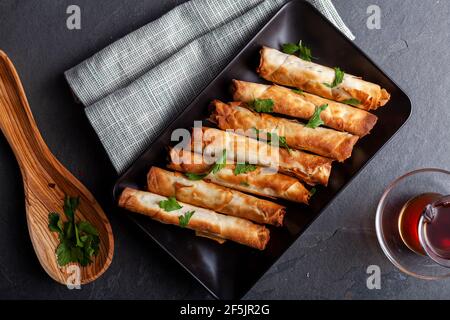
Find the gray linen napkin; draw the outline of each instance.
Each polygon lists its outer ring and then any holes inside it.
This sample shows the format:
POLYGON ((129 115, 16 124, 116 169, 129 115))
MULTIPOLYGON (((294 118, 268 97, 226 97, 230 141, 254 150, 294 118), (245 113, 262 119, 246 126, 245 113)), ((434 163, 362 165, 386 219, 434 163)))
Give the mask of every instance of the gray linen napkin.
MULTIPOLYGON (((86 114, 96 132, 115 168, 120 174, 143 151, 160 132, 214 77, 257 31, 287 0, 192 0, 177 7, 168 13, 110 45, 82 63, 65 72, 66 78, 74 93, 86 107, 86 114)), ((351 39, 355 39, 339 16, 330 0, 308 0, 351 39)))

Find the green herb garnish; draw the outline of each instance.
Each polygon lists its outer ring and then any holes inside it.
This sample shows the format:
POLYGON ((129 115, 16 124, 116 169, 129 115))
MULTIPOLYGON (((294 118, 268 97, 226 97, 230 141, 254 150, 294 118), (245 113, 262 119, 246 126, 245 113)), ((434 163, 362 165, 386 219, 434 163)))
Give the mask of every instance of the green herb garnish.
POLYGON ((92 258, 98 255, 100 241, 98 231, 93 225, 86 221, 75 222, 75 214, 80 202, 80 197, 73 197, 65 196, 63 208, 64 214, 67 218, 67 222, 62 222, 60 214, 56 213, 50 213, 48 216, 49 221, 48 226, 50 231, 58 233, 60 242, 56 250, 57 261, 59 266, 64 266, 70 263, 78 263, 82 266, 86 266, 92 262, 92 258))
POLYGON ((324 123, 320 116, 321 112, 325 110, 328 106, 328 104, 325 104, 319 107, 316 107, 315 111, 312 117, 311 117, 306 125, 307 128, 311 128, 314 129, 324 124, 324 123))
POLYGON ((304 91, 300 89, 292 89, 292 90, 294 93, 303 95, 304 91))
POLYGON ((307 61, 312 61, 312 55, 311 50, 309 47, 302 45, 302 41, 299 41, 299 57, 304 60, 307 61))
POLYGON ((282 50, 284 53, 293 55, 294 54, 298 51, 299 51, 299 48, 297 44, 293 43, 284 43, 286 44, 282 44, 282 50))
POLYGON ((274 101, 271 99, 254 99, 253 101, 249 103, 249 106, 255 111, 259 113, 272 113, 273 111, 274 101))
POLYGON ((334 88, 336 87, 343 82, 344 77, 345 73, 340 68, 336 67, 334 68, 335 72, 335 77, 332 83, 333 84, 323 83, 326 86, 330 88, 334 88))
POLYGON ((163 200, 159 202, 159 207, 168 212, 177 210, 182 208, 182 207, 177 201, 175 197, 170 197, 166 200, 163 200))
POLYGON ((211 171, 214 175, 215 174, 226 166, 226 153, 227 153, 226 149, 224 149, 221 156, 216 162, 211 169, 211 171))
POLYGON ((191 218, 195 212, 196 211, 189 211, 185 213, 183 214, 185 215, 178 216, 179 221, 179 225, 184 228, 185 227, 187 226, 191 218))
POLYGON ((287 143, 286 138, 285 136, 279 136, 275 133, 267 133, 268 137, 270 137, 270 139, 269 141, 272 145, 274 140, 278 140, 278 145, 283 148, 287 149, 288 152, 291 153, 291 150, 287 143))
POLYGON ((312 197, 317 191, 317 189, 316 188, 312 188, 310 191, 310 197, 312 197))
POLYGON ((188 173, 185 173, 185 175, 188 179, 193 181, 202 180, 204 178, 208 175, 207 173, 205 174, 188 173))
POLYGON ((249 187, 250 186, 247 182, 243 181, 241 181, 240 184, 242 186, 249 187))
POLYGON ((58 232, 61 236, 61 234, 63 231, 63 224, 60 218, 59 214, 55 213, 50 213, 48 217, 49 219, 49 223, 48 228, 49 226, 50 231, 54 232, 58 232))
POLYGON ((258 129, 254 127, 252 129, 254 130, 257 136, 258 139, 259 137, 259 135, 261 131, 258 129))
POLYGON ((355 107, 361 104, 361 101, 357 99, 353 98, 349 99, 342 101, 342 103, 347 104, 352 106, 356 106, 355 107))
MULTIPOLYGON (((279 136, 275 133, 266 132, 266 139, 265 139, 268 144, 273 144, 273 141, 278 141, 278 145, 283 148, 287 149, 289 153, 291 152, 291 148, 288 145, 285 136, 279 136)), ((257 139, 259 137, 261 130, 258 129, 253 127, 253 131, 254 129, 257 135, 257 139)))
POLYGON ((201 180, 207 176, 211 173, 215 174, 226 166, 226 149, 224 149, 221 156, 211 168, 208 172, 203 174, 189 173, 185 173, 185 175, 189 180, 193 180, 193 181, 197 180, 201 180))
POLYGON ((298 44, 290 43, 286 43, 282 45, 282 50, 284 53, 293 55, 297 53, 300 58, 306 61, 312 61, 313 55, 312 57, 311 49, 308 47, 302 44, 302 43, 301 39, 298 44))
POLYGON ((237 163, 235 166, 234 171, 234 175, 244 174, 250 172, 254 171, 258 168, 254 165, 253 165, 246 163, 237 163))

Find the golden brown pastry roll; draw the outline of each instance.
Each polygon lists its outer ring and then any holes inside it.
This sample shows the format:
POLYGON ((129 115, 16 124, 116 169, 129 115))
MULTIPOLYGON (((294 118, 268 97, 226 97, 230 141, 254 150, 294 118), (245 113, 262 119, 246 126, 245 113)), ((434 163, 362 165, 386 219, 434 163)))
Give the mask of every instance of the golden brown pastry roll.
POLYGON ((322 111, 320 116, 323 121, 325 126, 338 130, 347 132, 362 137, 368 134, 375 125, 377 121, 377 117, 369 112, 311 94, 305 92, 297 93, 290 89, 276 85, 267 85, 243 81, 233 80, 233 84, 232 88, 234 100, 250 103, 255 99, 271 99, 274 103, 273 108, 273 112, 290 116, 301 119, 308 120, 312 117, 316 109, 321 106, 327 104, 329 107, 322 111))
POLYGON ((336 159, 341 162, 350 157, 354 146, 358 140, 358 137, 351 134, 320 127, 314 128, 308 128, 303 124, 296 121, 273 116, 263 113, 255 113, 241 106, 244 103, 238 102, 233 102, 226 104, 218 100, 215 100, 210 104, 215 108, 211 116, 211 120, 217 124, 219 128, 223 130, 232 129, 243 129, 244 134, 248 136, 255 137, 256 129, 258 129, 258 139, 268 140, 268 134, 275 133, 279 136, 285 138, 288 146, 296 149, 300 149, 312 152, 327 157, 336 159))
POLYGON ((202 235, 208 235, 214 238, 218 238, 230 240, 261 250, 264 250, 269 240, 269 231, 265 226, 259 225, 247 220, 235 217, 223 215, 210 210, 179 202, 182 208, 171 211, 166 211, 160 207, 160 203, 169 199, 153 193, 126 188, 122 193, 119 199, 119 206, 133 212, 140 213, 160 222, 175 225, 180 225, 180 217, 185 217, 187 213, 193 213, 187 223, 186 228, 194 230, 198 232, 202 235))
POLYGON ((283 174, 272 172, 256 165, 255 170, 244 172, 240 172, 236 170, 236 164, 228 164, 222 169, 214 174, 210 172, 211 165, 203 161, 202 155, 195 153, 188 152, 172 149, 170 152, 170 162, 168 167, 173 170, 186 173, 203 174, 207 174, 203 179, 219 185, 249 193, 262 196, 285 199, 291 201, 308 204, 310 193, 298 179, 283 174))
POLYGON ((191 147, 194 152, 209 156, 219 157, 225 149, 227 160, 238 163, 248 163, 272 168, 299 178, 311 185, 320 184, 327 185, 331 170, 332 159, 319 156, 296 150, 289 150, 271 145, 264 142, 233 133, 212 128, 203 127, 201 130, 193 130, 191 142, 191 147))
POLYGON ((269 81, 288 86, 298 88, 323 97, 340 102, 352 99, 357 99, 361 103, 356 107, 367 110, 374 110, 381 106, 383 106, 390 100, 390 95, 387 91, 376 84, 365 81, 358 77, 349 74, 345 74, 342 83, 333 88, 325 85, 334 83, 335 77, 335 70, 315 63, 303 60, 293 55, 289 55, 268 47, 263 47, 261 50, 260 64, 257 71, 263 78, 269 81))
POLYGON ((147 175, 148 191, 169 197, 173 196, 178 200, 187 203, 216 211, 225 214, 247 219, 262 224, 271 224, 277 226, 282 226, 285 213, 285 207, 267 200, 260 199, 256 197, 231 189, 201 180, 195 181, 190 180, 180 173, 167 171, 156 167, 152 167, 147 175))

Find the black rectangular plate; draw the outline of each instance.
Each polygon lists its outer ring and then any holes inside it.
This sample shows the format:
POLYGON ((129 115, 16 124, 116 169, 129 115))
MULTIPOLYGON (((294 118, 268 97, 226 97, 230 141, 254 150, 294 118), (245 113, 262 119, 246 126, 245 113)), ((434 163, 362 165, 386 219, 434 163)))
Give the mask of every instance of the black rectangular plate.
POLYGON ((229 88, 232 78, 256 82, 264 82, 255 71, 259 61, 259 49, 264 45, 278 49, 282 43, 295 42, 301 39, 312 48, 313 55, 318 57, 317 63, 329 66, 339 66, 348 73, 361 76, 366 80, 379 84, 393 94, 390 103, 374 113, 380 118, 371 134, 361 140, 354 149, 352 157, 343 163, 334 163, 328 187, 319 187, 309 206, 279 201, 288 207, 284 228, 271 228, 271 239, 265 251, 258 251, 229 241, 222 245, 207 239, 194 236, 193 231, 158 223, 146 217, 128 213, 136 224, 141 228, 204 286, 216 298, 229 299, 242 297, 336 197, 339 193, 398 130, 407 120, 411 112, 411 104, 407 95, 356 46, 338 30, 311 5, 302 1, 292 1, 285 5, 231 62, 163 132, 154 142, 119 179, 114 189, 114 195, 116 202, 125 185, 145 190, 147 173, 150 167, 154 165, 164 168, 167 162, 167 151, 172 131, 177 128, 192 128, 194 120, 205 120, 208 116, 208 104, 213 99, 230 100, 229 88))

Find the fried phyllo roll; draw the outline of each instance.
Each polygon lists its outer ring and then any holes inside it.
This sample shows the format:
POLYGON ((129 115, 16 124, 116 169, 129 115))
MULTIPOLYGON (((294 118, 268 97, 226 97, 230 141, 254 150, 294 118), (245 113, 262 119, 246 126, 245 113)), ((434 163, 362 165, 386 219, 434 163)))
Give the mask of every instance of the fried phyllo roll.
POLYGON ((119 206, 133 212, 139 213, 148 216, 153 219, 163 223, 181 226, 194 230, 203 236, 206 235, 216 238, 231 240, 260 250, 264 250, 269 240, 269 231, 265 226, 259 225, 245 219, 220 214, 210 210, 179 202, 177 205, 182 208, 167 211, 162 204, 166 201, 171 201, 171 199, 153 193, 126 188, 122 193, 119 199, 119 206))
POLYGON ((201 180, 190 180, 184 175, 178 172, 171 172, 156 167, 152 167, 147 176, 148 191, 169 197, 172 196, 180 201, 212 210, 221 213, 247 219, 262 224, 271 224, 277 226, 282 226, 285 211, 284 207, 270 201, 261 199, 241 192, 201 180))
POLYGON ((212 182, 219 185, 238 190, 257 195, 274 198, 280 198, 295 202, 307 204, 311 194, 297 178, 274 172, 265 168, 257 166, 250 166, 250 169, 241 170, 243 165, 231 164, 226 164, 222 169, 215 173, 210 172, 212 165, 205 162, 200 154, 174 149, 170 150, 170 162, 168 167, 173 170, 190 174, 204 175, 204 180, 212 182))
POLYGON ((218 100, 214 100, 211 104, 214 108, 211 118, 218 126, 222 130, 234 129, 232 130, 243 129, 245 135, 255 137, 255 133, 258 139, 269 141, 276 134, 279 138, 285 139, 287 146, 296 149, 306 150, 323 156, 343 161, 350 157, 354 146, 358 140, 358 137, 350 134, 330 129, 320 127, 314 128, 309 128, 303 124, 296 121, 278 117, 275 117, 265 113, 255 113, 246 108, 242 107, 240 102, 233 102, 226 104, 218 100))
POLYGON ((367 110, 374 110, 381 106, 383 106, 390 100, 390 95, 387 91, 376 84, 362 80, 361 78, 347 74, 337 74, 337 70, 311 62, 303 60, 296 56, 287 54, 271 48, 263 47, 260 52, 260 64, 257 70, 261 77, 269 81, 279 84, 300 89, 338 102, 351 101, 359 108, 367 110))
POLYGON ((209 157, 220 157, 224 152, 227 160, 238 163, 245 163, 268 167, 281 172, 289 174, 299 178, 311 185, 320 184, 327 185, 331 170, 332 159, 312 154, 297 150, 290 150, 274 145, 274 141, 269 144, 265 142, 234 133, 211 128, 204 127, 200 129, 193 129, 191 144, 191 150, 209 157))
POLYGON ((313 116, 316 109, 324 105, 329 105, 326 109, 321 112, 320 116, 325 126, 341 131, 345 131, 358 136, 362 137, 370 133, 377 121, 377 116, 366 111, 352 107, 346 104, 340 103, 311 94, 305 92, 295 91, 291 89, 276 85, 268 85, 243 81, 233 80, 232 91, 234 100, 250 103, 257 99, 271 99, 273 102, 273 112, 305 120, 309 120, 313 116))

